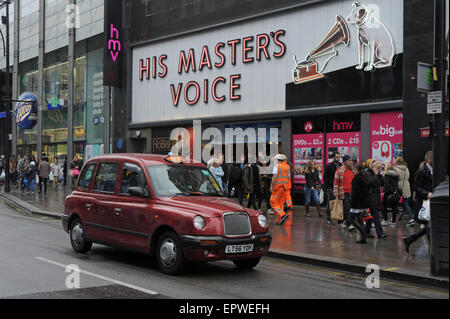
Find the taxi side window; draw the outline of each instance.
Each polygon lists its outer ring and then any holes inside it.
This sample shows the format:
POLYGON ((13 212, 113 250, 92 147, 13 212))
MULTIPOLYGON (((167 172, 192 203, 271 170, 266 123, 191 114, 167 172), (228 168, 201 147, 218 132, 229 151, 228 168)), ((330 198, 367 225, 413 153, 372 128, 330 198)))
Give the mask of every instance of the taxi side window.
POLYGON ((125 163, 123 167, 122 173, 122 177, 120 191, 121 195, 130 195, 129 191, 128 191, 130 187, 140 187, 145 190, 146 194, 148 194, 148 187, 146 182, 144 173, 140 166, 133 164, 129 163, 125 163))
POLYGON ((88 165, 82 170, 78 183, 78 187, 81 188, 88 189, 90 185, 91 179, 95 169, 96 165, 96 163, 93 163, 88 165))
POLYGON ((103 192, 114 193, 120 165, 117 163, 100 163, 95 180, 94 187, 93 185, 93 190, 99 191, 103 192))

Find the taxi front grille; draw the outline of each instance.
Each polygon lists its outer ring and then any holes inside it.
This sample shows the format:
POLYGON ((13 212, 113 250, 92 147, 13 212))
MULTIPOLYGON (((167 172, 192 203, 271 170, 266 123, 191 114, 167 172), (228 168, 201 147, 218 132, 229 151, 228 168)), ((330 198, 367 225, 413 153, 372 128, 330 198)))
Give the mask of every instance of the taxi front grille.
POLYGON ((250 235, 252 233, 251 229, 250 220, 248 214, 243 212, 234 212, 230 213, 224 213, 223 218, 224 234, 231 237, 244 236, 250 235))

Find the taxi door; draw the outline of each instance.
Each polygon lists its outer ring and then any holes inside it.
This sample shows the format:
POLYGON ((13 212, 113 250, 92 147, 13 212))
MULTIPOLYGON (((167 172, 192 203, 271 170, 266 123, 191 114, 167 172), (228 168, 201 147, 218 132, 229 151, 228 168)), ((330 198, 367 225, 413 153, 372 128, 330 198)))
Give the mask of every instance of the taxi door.
POLYGON ((116 232, 115 237, 119 245, 138 250, 149 251, 150 236, 150 232, 152 225, 155 221, 155 217, 150 208, 149 195, 149 190, 143 169, 137 164, 129 163, 125 162, 121 170, 121 177, 119 191, 120 201, 114 204, 113 226, 116 232))

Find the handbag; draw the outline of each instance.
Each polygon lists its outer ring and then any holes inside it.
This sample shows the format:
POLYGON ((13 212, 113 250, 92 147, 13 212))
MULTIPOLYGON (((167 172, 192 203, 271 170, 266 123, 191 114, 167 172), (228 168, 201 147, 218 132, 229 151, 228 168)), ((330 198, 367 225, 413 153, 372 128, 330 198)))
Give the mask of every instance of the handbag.
POLYGON ((343 204, 343 200, 336 199, 330 201, 331 219, 334 220, 343 220, 344 218, 343 204))
POLYGON ((419 212, 418 217, 419 220, 426 221, 430 221, 430 201, 428 200, 424 200, 423 203, 422 207, 419 212))

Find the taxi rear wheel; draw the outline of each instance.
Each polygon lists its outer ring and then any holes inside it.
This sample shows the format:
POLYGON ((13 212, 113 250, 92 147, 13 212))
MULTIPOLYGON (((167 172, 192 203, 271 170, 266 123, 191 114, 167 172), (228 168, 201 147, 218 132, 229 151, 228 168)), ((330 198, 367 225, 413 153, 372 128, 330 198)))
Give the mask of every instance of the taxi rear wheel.
POLYGON ((72 221, 69 231, 70 241, 73 249, 78 253, 85 253, 90 250, 92 246, 92 242, 86 241, 83 225, 80 219, 78 218, 77 218, 72 221))
POLYGON ((160 236, 158 240, 156 257, 158 266, 160 270, 164 273, 171 275, 176 275, 182 272, 183 268, 184 270, 185 263, 180 240, 176 233, 172 231, 167 231, 160 236))
POLYGON ((254 259, 249 259, 237 260, 233 260, 233 262, 238 269, 243 270, 248 270, 253 268, 259 264, 261 258, 256 258, 254 259))

